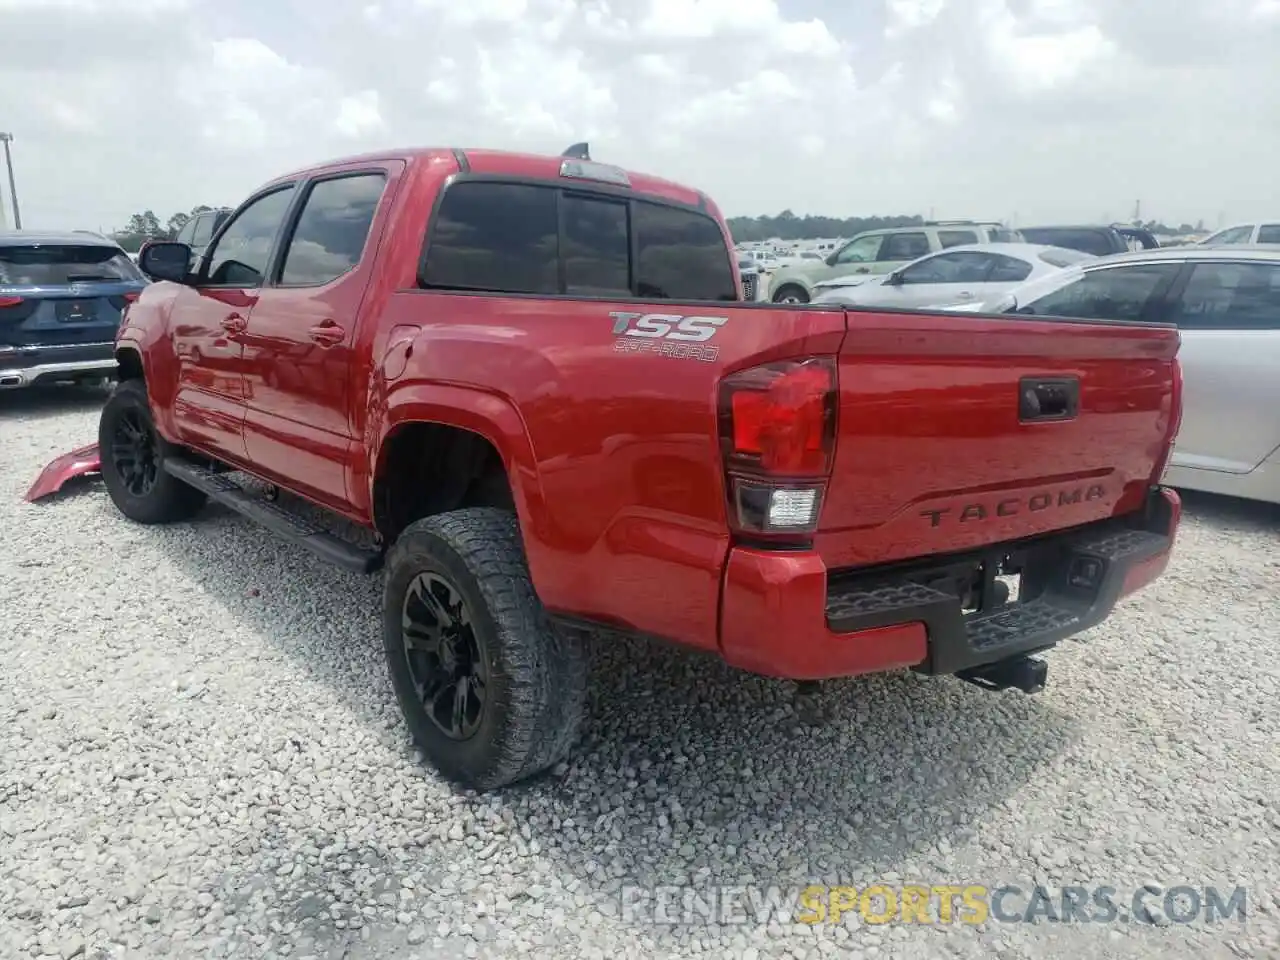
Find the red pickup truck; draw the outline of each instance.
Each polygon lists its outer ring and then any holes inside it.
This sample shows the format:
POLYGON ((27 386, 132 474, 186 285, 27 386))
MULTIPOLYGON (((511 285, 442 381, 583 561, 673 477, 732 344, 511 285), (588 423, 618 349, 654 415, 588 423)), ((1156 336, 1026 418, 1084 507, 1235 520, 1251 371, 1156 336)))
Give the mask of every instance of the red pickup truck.
POLYGON ((55 489, 68 474, 98 469, 118 510, 142 524, 189 520, 212 498, 297 544, 358 572, 386 568, 383 621, 390 676, 410 731, 440 772, 478 790, 507 784, 545 769, 570 751, 584 710, 587 639, 623 631, 711 652, 750 672, 805 681, 904 668, 1034 693, 1046 683, 1046 663, 1032 655, 1104 619, 1117 601, 1164 571, 1179 518, 1179 498, 1159 482, 1180 419, 1179 333, 1163 325, 745 303, 728 233, 717 207, 699 191, 592 161, 582 149, 555 158, 483 150, 421 149, 361 156, 301 170, 268 183, 236 209, 198 261, 183 243, 150 244, 140 265, 156 281, 129 308, 116 344, 119 384, 102 412, 98 448, 78 450, 48 468, 31 496, 55 489), (237 481, 244 474, 321 506, 371 532, 373 547, 334 534, 237 481))

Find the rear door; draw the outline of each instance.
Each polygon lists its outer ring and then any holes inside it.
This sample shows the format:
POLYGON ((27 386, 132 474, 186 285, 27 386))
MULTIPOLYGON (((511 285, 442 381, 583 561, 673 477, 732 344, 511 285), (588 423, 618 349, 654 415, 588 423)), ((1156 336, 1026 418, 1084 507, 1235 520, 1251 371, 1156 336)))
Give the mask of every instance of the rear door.
POLYGON ((243 337, 246 402, 244 429, 246 452, 256 471, 268 478, 284 478, 299 492, 339 508, 347 504, 347 454, 352 443, 351 402, 352 351, 361 303, 370 282, 374 249, 394 193, 391 187, 405 166, 400 161, 335 171, 306 185, 270 281, 260 290, 243 337))
POLYGON ((121 249, 109 244, 34 240, 28 243, 11 242, 0 245, 0 350, 6 353, 20 352, 44 362, 78 361, 77 352, 113 343, 120 324, 123 308, 146 284, 146 278, 121 249))
POLYGON ((1176 467, 1240 474, 1252 472, 1280 443, 1280 263, 1267 261, 1192 261, 1181 294, 1176 297, 1171 317, 1181 330, 1182 348, 1179 354, 1184 374, 1184 415, 1171 464, 1176 467))
POLYGON ((169 332, 177 367, 174 407, 175 424, 180 439, 220 459, 243 463, 245 456, 242 425, 244 414, 243 336, 262 287, 275 246, 294 195, 295 184, 274 185, 250 198, 230 219, 199 264, 195 283, 177 289, 170 317, 169 332))

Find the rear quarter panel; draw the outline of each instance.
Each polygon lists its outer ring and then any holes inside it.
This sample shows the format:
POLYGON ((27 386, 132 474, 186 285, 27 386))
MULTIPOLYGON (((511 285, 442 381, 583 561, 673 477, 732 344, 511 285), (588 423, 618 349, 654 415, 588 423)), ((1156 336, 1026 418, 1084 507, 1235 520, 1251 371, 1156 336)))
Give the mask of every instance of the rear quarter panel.
POLYGON ((405 332, 375 384, 380 436, 403 419, 446 420, 488 436, 507 461, 534 583, 547 609, 716 650, 720 578, 729 540, 716 417, 717 382, 726 371, 786 356, 837 352, 845 328, 841 311, 779 310, 737 303, 661 304, 480 296, 406 290, 391 297, 382 325, 405 332), (610 311, 723 316, 728 322, 704 345, 618 336, 610 311), (661 344, 687 349, 663 354, 661 344))

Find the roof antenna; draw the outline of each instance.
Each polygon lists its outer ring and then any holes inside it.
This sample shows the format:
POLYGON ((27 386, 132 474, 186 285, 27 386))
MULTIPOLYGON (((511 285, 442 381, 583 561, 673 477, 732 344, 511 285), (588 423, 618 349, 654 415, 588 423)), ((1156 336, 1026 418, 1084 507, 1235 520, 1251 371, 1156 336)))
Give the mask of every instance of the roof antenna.
POLYGON ((589 161, 590 159, 588 144, 587 142, 580 142, 572 145, 565 150, 561 155, 564 157, 589 161))

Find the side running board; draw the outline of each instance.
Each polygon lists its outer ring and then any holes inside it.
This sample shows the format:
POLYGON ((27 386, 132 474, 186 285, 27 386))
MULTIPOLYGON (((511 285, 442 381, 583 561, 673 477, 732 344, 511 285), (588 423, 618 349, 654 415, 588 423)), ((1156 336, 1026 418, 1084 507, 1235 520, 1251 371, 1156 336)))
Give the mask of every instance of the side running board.
POLYGON ((373 573, 382 567, 383 552, 361 547, 328 532, 272 502, 251 493, 227 477, 202 466, 177 458, 166 458, 163 463, 165 471, 185 483, 203 492, 211 499, 230 508, 284 539, 308 550, 325 560, 357 573, 373 573))

